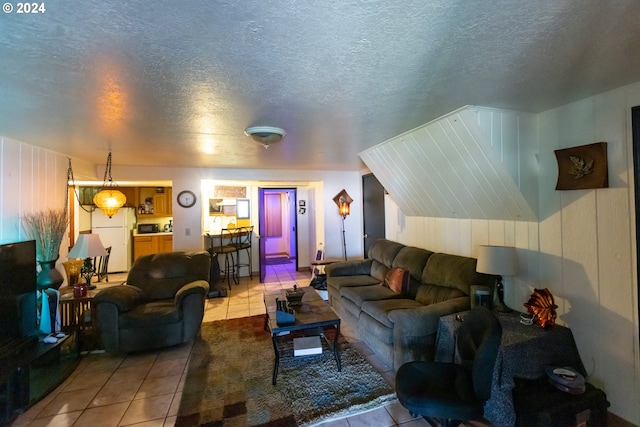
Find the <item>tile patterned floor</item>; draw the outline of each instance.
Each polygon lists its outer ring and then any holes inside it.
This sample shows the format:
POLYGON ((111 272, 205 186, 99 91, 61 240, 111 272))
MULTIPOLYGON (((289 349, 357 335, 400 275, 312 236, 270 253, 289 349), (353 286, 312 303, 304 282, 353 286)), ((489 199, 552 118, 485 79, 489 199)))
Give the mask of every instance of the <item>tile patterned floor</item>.
MULTIPOLYGON (((114 356, 106 354, 90 354, 83 357, 78 367, 70 377, 55 390, 20 416, 12 425, 18 427, 38 427, 42 426, 61 427, 114 427, 119 426, 152 427, 174 426, 179 405, 191 347, 191 343, 160 351, 126 356, 114 356)), ((310 278, 309 272, 293 272, 294 264, 268 266, 265 283, 261 284, 257 278, 241 278, 239 285, 232 286, 227 298, 207 299, 204 322, 264 314, 263 291, 298 286, 308 285, 310 278)), ((423 419, 413 419, 403 407, 396 403, 363 414, 325 423, 322 427, 400 426, 407 427, 432 426, 423 419)), ((393 387, 394 373, 365 344, 359 341, 352 329, 345 325, 340 330, 385 378, 393 387)), ((124 276, 110 275, 110 281, 124 280, 124 276)))

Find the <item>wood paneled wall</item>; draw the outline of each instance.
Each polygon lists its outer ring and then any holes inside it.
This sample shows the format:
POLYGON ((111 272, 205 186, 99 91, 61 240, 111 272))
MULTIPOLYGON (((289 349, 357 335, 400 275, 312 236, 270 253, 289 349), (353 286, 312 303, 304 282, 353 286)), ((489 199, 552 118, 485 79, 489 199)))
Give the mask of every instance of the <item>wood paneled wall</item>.
MULTIPOLYGON (((21 225, 21 216, 26 213, 50 209, 60 209, 64 208, 66 197, 68 160, 64 155, 23 143, 4 137, 0 137, 0 242, 8 242, 25 240, 24 230, 21 225)), ((63 241, 64 256, 68 251, 63 241)))
POLYGON ((359 153, 361 158, 407 215, 449 218, 520 220, 537 220, 538 196, 535 181, 537 170, 535 166, 535 139, 530 141, 535 125, 535 116, 530 114, 467 106, 359 153))
MULTIPOLYGON (((390 198, 386 203, 387 238, 432 250, 475 257, 479 244, 514 245, 518 250, 520 269, 518 277, 505 277, 506 302, 515 310, 525 311, 523 304, 534 287, 548 287, 554 295, 558 306, 559 322, 571 327, 591 382, 604 389, 611 404, 610 411, 636 425, 640 425, 640 365, 636 252, 630 117, 630 108, 640 104, 640 83, 632 85, 539 114, 533 123, 527 121, 528 132, 520 132, 518 138, 533 138, 534 156, 518 154, 511 149, 502 150, 503 163, 520 170, 539 170, 533 182, 521 182, 519 186, 522 192, 537 191, 539 200, 539 221, 486 220, 406 216, 390 198), (557 165, 553 150, 592 143, 599 141, 608 142, 610 188, 594 190, 556 191, 557 165)), ((484 121, 478 123, 485 133, 492 132, 494 120, 484 121)))

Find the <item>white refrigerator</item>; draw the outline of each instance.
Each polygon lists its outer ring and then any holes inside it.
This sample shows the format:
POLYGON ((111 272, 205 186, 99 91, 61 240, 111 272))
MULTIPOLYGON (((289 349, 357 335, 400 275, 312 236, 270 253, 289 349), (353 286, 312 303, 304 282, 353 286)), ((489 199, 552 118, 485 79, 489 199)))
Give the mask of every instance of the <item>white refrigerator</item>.
POLYGON ((105 215, 98 209, 93 212, 91 221, 92 233, 99 235, 102 243, 105 248, 111 246, 111 251, 109 259, 108 268, 108 273, 122 272, 126 272, 130 269, 132 256, 132 231, 136 222, 135 208, 121 208, 117 213, 110 218, 105 215))

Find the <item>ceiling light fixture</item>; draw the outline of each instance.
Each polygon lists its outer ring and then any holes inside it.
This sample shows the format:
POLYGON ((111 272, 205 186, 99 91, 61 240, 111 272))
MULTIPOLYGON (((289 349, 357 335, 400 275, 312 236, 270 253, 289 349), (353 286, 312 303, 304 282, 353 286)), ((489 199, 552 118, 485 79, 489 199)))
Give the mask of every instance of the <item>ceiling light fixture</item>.
POLYGON ((285 130, 281 128, 266 126, 256 126, 245 129, 245 134, 253 139, 254 141, 263 145, 265 149, 268 149, 269 145, 279 142, 283 139, 286 134, 285 130))
POLYGON ((126 203, 126 196, 116 188, 118 186, 112 181, 111 170, 112 156, 111 151, 109 151, 105 171, 102 189, 95 195, 93 200, 95 205, 106 215, 110 218, 117 213, 120 208, 126 203))

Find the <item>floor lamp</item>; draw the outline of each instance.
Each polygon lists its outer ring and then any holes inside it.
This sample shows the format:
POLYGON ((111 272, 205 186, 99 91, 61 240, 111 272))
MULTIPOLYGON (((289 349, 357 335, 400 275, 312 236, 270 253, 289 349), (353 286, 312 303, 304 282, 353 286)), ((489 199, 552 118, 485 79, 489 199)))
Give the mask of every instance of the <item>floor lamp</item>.
POLYGON ((346 218, 350 213, 350 205, 353 201, 353 200, 344 189, 333 198, 333 199, 339 209, 339 214, 341 215, 342 233, 343 253, 343 257, 345 261, 347 260, 346 243, 345 227, 344 222, 346 218))

